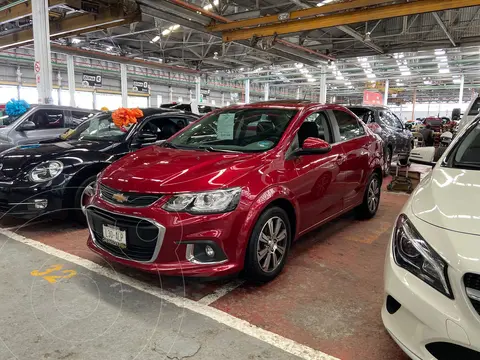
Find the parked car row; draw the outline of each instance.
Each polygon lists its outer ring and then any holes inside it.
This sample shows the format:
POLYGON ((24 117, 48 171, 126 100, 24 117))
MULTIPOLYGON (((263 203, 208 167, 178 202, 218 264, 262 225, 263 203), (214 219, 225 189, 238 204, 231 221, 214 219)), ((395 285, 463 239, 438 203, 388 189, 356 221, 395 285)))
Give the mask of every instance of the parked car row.
POLYGON ((362 218, 373 218, 379 206, 384 155, 384 142, 344 106, 323 105, 299 101, 261 103, 229 107, 212 112, 197 121, 198 116, 168 109, 145 109, 141 118, 124 133, 109 111, 96 114, 81 125, 63 141, 56 139, 39 144, 22 145, 0 152, 0 209, 11 214, 31 218, 46 214, 71 212, 80 222, 86 218, 90 231, 88 247, 105 258, 147 271, 189 276, 222 276, 245 270, 245 274, 258 281, 269 281, 280 273, 285 264, 291 243, 310 230, 352 209, 362 218))

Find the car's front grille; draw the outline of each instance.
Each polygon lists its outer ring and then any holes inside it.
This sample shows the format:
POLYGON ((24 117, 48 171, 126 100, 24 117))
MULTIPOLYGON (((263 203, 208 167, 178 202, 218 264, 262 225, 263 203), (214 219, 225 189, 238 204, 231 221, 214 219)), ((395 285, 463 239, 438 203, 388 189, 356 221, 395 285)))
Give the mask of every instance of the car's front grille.
POLYGON ((466 290, 467 295, 473 307, 474 307, 478 314, 480 314, 480 274, 468 273, 464 275, 464 283, 466 290))
POLYGON ((160 246, 163 239, 164 229, 148 220, 116 214, 93 207, 89 207, 87 210, 88 223, 95 242, 102 248, 116 256, 132 260, 141 261, 153 261, 155 256, 158 252, 160 246), (111 226, 121 231, 125 231, 126 239, 126 247, 123 248, 106 241, 103 234, 103 226, 111 226))
POLYGON ((163 196, 159 194, 150 194, 127 192, 123 192, 113 189, 102 184, 100 184, 100 194, 103 199, 111 203, 126 206, 139 207, 143 207, 151 205, 163 196))

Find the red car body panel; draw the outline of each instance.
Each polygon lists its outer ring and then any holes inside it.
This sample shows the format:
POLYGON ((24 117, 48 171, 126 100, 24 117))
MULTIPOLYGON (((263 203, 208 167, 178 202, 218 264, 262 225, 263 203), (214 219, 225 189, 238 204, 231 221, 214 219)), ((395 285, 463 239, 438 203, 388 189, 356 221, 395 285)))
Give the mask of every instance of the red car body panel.
POLYGON ((381 172, 383 158, 382 141, 363 124, 366 134, 352 140, 331 144, 331 151, 326 154, 302 156, 287 158, 286 153, 300 125, 308 115, 321 110, 340 110, 356 116, 342 106, 292 102, 243 105, 242 108, 295 108, 299 110, 286 129, 278 144, 273 148, 261 153, 229 153, 174 149, 155 146, 148 147, 128 155, 106 168, 100 176, 100 183, 121 192, 130 192, 165 194, 162 198, 150 206, 133 208, 106 202, 97 194, 92 198, 91 205, 114 213, 150 219, 164 226, 166 230, 158 257, 151 262, 138 262, 113 255, 89 239, 87 246, 105 258, 147 271, 159 271, 164 274, 194 276, 223 276, 242 270, 247 246, 253 228, 262 211, 275 201, 281 201, 289 205, 296 218, 292 228, 294 240, 311 229, 361 204, 369 176, 375 171, 381 172), (240 200, 236 209, 230 212, 218 214, 198 215, 168 212, 162 208, 172 194, 212 190, 235 187, 242 187, 240 200), (186 246, 181 241, 213 240, 224 252, 228 260, 220 264, 195 264, 186 259, 186 246))

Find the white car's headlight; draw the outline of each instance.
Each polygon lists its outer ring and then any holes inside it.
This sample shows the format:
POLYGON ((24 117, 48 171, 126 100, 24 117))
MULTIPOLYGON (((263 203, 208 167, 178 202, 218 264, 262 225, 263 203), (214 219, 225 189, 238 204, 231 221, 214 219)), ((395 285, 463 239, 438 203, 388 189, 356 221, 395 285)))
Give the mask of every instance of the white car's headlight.
POLYGON ((229 189, 219 190, 197 193, 189 193, 173 195, 163 207, 163 209, 172 212, 187 212, 197 214, 202 214, 221 213, 234 210, 238 204, 240 198, 241 188, 231 188, 229 189))
POLYGON ((43 182, 51 180, 58 176, 62 172, 63 168, 63 163, 59 161, 47 161, 36 166, 31 170, 29 175, 30 179, 34 182, 43 182))
POLYGON ((446 296, 453 299, 453 294, 449 283, 447 271, 448 265, 423 238, 409 220, 406 215, 401 214, 397 220, 396 226, 394 230, 393 241, 393 253, 395 261, 397 265, 407 270, 446 296))

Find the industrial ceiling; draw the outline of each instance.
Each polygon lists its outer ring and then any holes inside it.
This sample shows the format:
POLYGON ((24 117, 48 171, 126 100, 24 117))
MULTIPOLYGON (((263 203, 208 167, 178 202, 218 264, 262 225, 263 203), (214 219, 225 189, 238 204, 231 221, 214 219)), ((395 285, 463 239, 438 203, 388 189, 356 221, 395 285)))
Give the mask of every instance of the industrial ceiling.
MULTIPOLYGON (((480 0, 414 0, 408 1, 360 0, 341 1, 329 0, 196 0, 188 2, 183 0, 92 1, 74 0, 50 0, 52 50, 65 49, 82 55, 115 57, 124 61, 145 61, 167 67, 177 67, 186 71, 200 71, 241 80, 249 78, 256 83, 268 83, 273 86, 308 88, 318 92, 319 76, 323 71, 327 72, 328 93, 345 97, 358 97, 365 87, 382 88, 386 79, 390 80, 390 88, 398 99, 410 98, 414 87, 420 91, 419 95, 447 101, 457 98, 462 74, 467 88, 480 87, 480 0)), ((32 40, 30 1, 18 0, 0 3, 0 49, 31 46, 32 40)))

